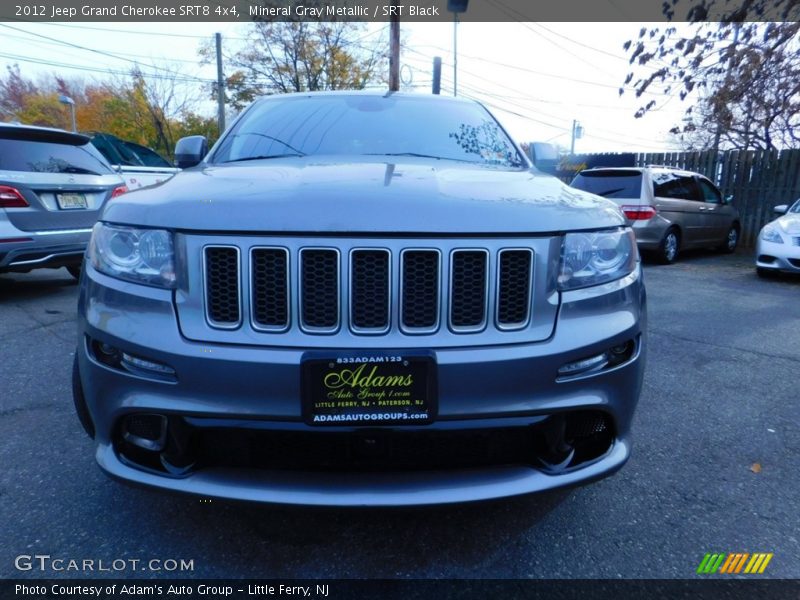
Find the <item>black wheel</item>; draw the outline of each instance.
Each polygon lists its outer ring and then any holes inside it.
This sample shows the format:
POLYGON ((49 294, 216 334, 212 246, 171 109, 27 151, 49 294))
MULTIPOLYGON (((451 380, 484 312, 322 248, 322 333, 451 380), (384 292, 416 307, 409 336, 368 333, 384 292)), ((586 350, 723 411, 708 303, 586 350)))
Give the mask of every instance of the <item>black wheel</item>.
POLYGON ((656 258, 659 263, 664 264, 671 264, 675 262, 678 256, 680 245, 680 236, 676 228, 670 228, 666 232, 656 253, 656 258))
POLYGON ((78 280, 80 279, 81 270, 81 266, 79 265, 72 265, 66 267, 71 276, 78 280))
POLYGON ((740 236, 738 225, 732 225, 727 234, 725 239, 718 248, 722 252, 729 254, 735 252, 738 245, 740 236))
POLYGON ((74 406, 79 420, 82 426, 88 435, 93 439, 95 434, 94 425, 86 403, 82 388, 79 372, 77 353, 77 348, 73 363, 72 376, 72 389, 74 406))

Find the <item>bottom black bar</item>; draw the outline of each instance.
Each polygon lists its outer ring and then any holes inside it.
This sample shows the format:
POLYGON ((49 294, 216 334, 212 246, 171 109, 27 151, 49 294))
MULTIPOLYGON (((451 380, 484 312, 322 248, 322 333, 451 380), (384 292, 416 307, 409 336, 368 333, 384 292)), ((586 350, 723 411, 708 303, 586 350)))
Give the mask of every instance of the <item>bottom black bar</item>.
POLYGON ((531 599, 622 600, 628 598, 743 600, 754 598, 798 598, 800 594, 800 580, 756 580, 715 578, 691 580, 344 580, 202 580, 180 579, 121 580, 109 579, 81 580, 0 580, 0 598, 71 600, 93 598, 104 600, 136 598, 142 600, 171 598, 216 600, 227 599, 339 600, 357 598, 394 600, 437 599, 479 600, 490 599, 507 600, 519 598, 531 599))

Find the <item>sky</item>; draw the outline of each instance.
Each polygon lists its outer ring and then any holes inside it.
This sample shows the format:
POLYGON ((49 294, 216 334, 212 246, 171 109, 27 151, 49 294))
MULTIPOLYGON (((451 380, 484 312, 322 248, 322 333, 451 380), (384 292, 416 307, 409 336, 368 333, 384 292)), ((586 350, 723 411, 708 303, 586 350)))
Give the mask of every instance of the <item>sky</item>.
MULTIPOLYGON (((569 149, 573 119, 582 124, 584 137, 575 141, 575 152, 672 151, 679 149, 669 129, 680 122, 688 102, 658 94, 646 98, 656 100, 658 109, 637 120, 633 114, 644 102, 629 92, 620 97, 618 90, 630 69, 622 44, 636 36, 643 23, 467 23, 458 24, 458 95, 480 100, 493 112, 517 142, 550 142, 569 149)), ((4 42, 0 55, 0 65, 19 64, 23 74, 38 78, 54 72, 91 81, 124 74, 138 63, 144 72, 162 76, 165 68, 178 68, 187 85, 196 90, 199 111, 211 116, 216 109, 200 86, 216 78, 216 65, 200 65, 197 49, 219 31, 223 37, 223 54, 231 54, 242 46, 247 23, 0 23, 4 42)), ((401 56, 401 90, 430 94, 433 56, 442 56, 442 94, 453 94, 453 23, 401 23, 403 50, 401 56)), ((388 37, 388 24, 368 24, 362 44, 388 37)))

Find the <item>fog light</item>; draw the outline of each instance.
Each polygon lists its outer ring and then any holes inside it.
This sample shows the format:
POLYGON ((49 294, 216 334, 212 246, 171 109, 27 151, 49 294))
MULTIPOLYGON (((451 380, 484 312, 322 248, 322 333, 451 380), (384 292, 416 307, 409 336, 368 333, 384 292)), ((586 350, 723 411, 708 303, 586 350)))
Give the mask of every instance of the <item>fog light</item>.
POLYGON ((604 367, 608 362, 609 358, 607 352, 585 359, 563 365, 558 371, 559 375, 574 375, 594 370, 598 370, 604 367))
POLYGON ((153 372, 162 375, 174 375, 176 370, 164 364, 131 355, 124 352, 122 354, 122 365, 128 368, 132 367, 136 369, 153 372))
POLYGON ((167 418, 163 415, 138 413, 126 417, 123 423, 123 439, 129 443, 140 448, 151 451, 159 451, 163 450, 166 444, 167 430, 167 418))

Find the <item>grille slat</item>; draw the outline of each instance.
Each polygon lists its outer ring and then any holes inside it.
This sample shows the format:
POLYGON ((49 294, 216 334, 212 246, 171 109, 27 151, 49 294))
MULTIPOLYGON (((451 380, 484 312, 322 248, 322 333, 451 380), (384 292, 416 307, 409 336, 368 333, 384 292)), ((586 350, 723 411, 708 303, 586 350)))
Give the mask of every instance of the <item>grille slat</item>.
POLYGON ((331 249, 302 249, 301 254, 301 283, 300 296, 302 324, 305 328, 320 330, 332 331, 338 328, 340 299, 339 286, 339 256, 338 251, 331 249))
POLYGON ((206 310, 208 320, 217 327, 235 327, 241 321, 241 310, 239 276, 239 250, 235 247, 214 246, 205 248, 205 266, 206 310))
POLYGON ((437 250, 405 250, 402 255, 402 278, 401 319, 404 327, 410 329, 432 329, 437 326, 439 313, 439 300, 440 256, 437 250))
POLYGON ((351 326, 357 330, 386 330, 389 325, 389 293, 390 273, 389 252, 384 250, 354 250, 351 255, 351 326))
POLYGON ((259 327, 270 329, 283 330, 289 326, 289 280, 288 253, 285 249, 277 248, 254 248, 251 253, 252 301, 253 321, 259 327))
POLYGON ((516 326, 523 325, 528 319, 529 313, 532 254, 530 250, 520 249, 522 250, 502 250, 499 255, 499 268, 497 298, 497 321, 502 326, 516 326))
POLYGON ((485 322, 486 314, 487 266, 488 253, 483 250, 459 250, 452 253, 451 293, 450 306, 450 322, 453 328, 462 329, 472 329, 481 327, 485 322))

